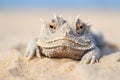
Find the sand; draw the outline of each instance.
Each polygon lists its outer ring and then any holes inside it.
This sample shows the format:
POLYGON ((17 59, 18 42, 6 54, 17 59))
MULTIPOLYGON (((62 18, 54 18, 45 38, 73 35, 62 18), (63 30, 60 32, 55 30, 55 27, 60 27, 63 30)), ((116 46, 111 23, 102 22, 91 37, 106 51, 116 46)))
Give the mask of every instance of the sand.
POLYGON ((0 14, 0 80, 120 80, 120 54, 119 50, 120 48, 120 29, 119 25, 120 26, 119 22, 120 16, 118 12, 88 11, 74 11, 76 12, 65 11, 61 12, 65 18, 69 17, 68 15, 75 17, 76 15, 80 14, 81 18, 85 21, 92 25, 92 29, 93 28, 100 30, 104 35, 106 42, 111 44, 105 44, 103 48, 101 50, 102 56, 99 62, 100 63, 90 64, 80 64, 80 61, 77 61, 70 59, 65 58, 61 59, 53 59, 44 57, 40 58, 36 58, 36 57, 32 60, 29 61, 24 57, 26 45, 29 40, 38 36, 39 35, 40 27, 40 23, 39 18, 41 17, 47 20, 47 19, 52 17, 53 13, 53 11, 41 11, 43 12, 37 11, 1 11, 0 14))

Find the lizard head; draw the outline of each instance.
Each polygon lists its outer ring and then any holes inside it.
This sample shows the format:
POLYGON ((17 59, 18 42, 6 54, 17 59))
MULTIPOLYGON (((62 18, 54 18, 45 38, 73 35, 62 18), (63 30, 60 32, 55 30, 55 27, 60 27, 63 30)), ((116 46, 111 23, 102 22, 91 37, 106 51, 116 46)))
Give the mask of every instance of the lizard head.
POLYGON ((48 21, 46 22, 43 20, 41 20, 41 27, 40 34, 39 39, 40 37, 40 42, 48 42, 54 40, 58 37, 60 37, 60 35, 62 32, 61 33, 62 28, 66 26, 66 20, 64 19, 60 16, 55 16, 54 14, 54 17, 48 21))
POLYGON ((84 45, 84 46, 89 44, 91 43, 90 36, 91 38, 90 26, 87 25, 80 20, 80 18, 78 18, 74 20, 71 19, 67 21, 61 17, 57 16, 55 17, 48 22, 44 22, 42 21, 41 29, 40 34, 39 40, 38 42, 42 45, 46 45, 47 47, 60 46, 69 46, 73 45, 73 46, 77 45, 81 46, 84 45))

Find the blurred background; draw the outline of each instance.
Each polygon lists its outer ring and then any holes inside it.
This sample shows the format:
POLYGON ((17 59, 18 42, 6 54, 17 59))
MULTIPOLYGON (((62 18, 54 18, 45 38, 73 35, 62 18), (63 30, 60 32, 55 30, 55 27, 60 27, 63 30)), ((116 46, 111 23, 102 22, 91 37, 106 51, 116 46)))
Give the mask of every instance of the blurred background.
POLYGON ((78 14, 82 20, 87 23, 93 26, 91 27, 100 31, 104 34, 106 40, 112 43, 119 44, 120 42, 120 0, 0 0, 0 48, 1 50, 10 48, 15 45, 19 44, 24 43, 26 44, 29 40, 38 36, 39 36, 40 26, 40 17, 46 20, 47 20, 53 17, 53 13, 55 12, 58 15, 62 14, 65 19, 67 19, 69 16, 76 17, 78 14))

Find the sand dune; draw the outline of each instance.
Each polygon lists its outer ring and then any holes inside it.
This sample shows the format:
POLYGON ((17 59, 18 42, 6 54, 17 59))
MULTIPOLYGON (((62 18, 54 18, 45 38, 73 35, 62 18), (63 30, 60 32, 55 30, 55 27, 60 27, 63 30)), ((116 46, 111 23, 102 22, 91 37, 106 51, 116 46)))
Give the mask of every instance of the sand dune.
POLYGON ((24 56, 26 45, 27 42, 32 38, 34 38, 39 35, 39 31, 40 27, 39 17, 41 16, 46 19, 51 18, 53 13, 51 12, 8 12, 2 11, 4 12, 0 12, 0 18, 1 16, 0 23, 0 80, 17 80, 15 79, 22 80, 97 80, 120 80, 120 51, 119 53, 120 45, 120 29, 119 25, 120 26, 119 22, 120 16, 118 13, 108 13, 93 11, 89 12, 85 11, 77 11, 72 13, 68 12, 67 11, 63 13, 65 18, 67 18, 69 14, 70 15, 74 17, 78 14, 80 14, 81 18, 85 21, 86 21, 93 26, 92 27, 99 30, 104 34, 106 42, 111 44, 105 44, 103 48, 101 50, 102 56, 99 62, 100 63, 90 64, 92 65, 84 64, 79 64, 80 61, 77 61, 69 59, 64 58, 62 59, 54 59, 43 57, 42 59, 38 58, 34 58, 33 60, 27 61, 25 57, 24 56))

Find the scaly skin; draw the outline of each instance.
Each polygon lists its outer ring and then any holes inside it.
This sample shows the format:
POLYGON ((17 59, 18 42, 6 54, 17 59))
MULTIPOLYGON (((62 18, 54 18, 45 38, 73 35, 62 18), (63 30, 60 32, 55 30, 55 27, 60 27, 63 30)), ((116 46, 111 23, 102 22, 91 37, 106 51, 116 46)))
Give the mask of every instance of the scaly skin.
POLYGON ((90 26, 89 26, 84 23, 78 18, 75 20, 70 19, 70 20, 67 21, 65 20, 61 17, 57 16, 49 22, 45 23, 44 21, 41 21, 42 25, 41 26, 40 36, 38 38, 31 40, 28 44, 26 51, 26 56, 29 60, 33 58, 36 55, 38 57, 44 56, 54 58, 71 58, 77 60, 81 60, 81 62, 79 63, 85 64, 89 63, 93 63, 98 62, 98 61, 100 57, 100 51, 98 47, 96 46, 96 42, 93 37, 95 37, 90 30, 90 26))

